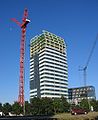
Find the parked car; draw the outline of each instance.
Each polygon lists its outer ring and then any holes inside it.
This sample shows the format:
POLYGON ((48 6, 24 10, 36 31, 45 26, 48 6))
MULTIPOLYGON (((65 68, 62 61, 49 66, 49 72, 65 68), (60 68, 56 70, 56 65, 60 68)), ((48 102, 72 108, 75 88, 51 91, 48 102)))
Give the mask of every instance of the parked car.
POLYGON ((83 114, 88 114, 88 111, 84 109, 80 108, 73 108, 72 107, 71 112, 72 115, 83 114))

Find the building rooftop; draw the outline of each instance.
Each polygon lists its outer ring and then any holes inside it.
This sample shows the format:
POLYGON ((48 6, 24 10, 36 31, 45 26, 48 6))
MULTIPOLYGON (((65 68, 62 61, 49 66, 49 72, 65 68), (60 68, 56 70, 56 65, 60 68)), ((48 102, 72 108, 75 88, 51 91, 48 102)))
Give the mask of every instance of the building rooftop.
POLYGON ((94 89, 94 86, 90 86, 92 85, 88 86, 84 86, 80 87, 68 88, 70 90, 71 89, 75 89, 84 88, 93 87, 94 89))

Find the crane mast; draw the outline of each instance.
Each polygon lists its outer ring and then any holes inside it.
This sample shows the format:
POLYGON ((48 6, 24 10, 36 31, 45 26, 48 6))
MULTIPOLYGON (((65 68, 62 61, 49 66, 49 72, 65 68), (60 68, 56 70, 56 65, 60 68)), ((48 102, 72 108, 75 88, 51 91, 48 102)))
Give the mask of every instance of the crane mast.
POLYGON ((79 69, 79 71, 83 71, 84 73, 83 72, 84 76, 84 86, 88 85, 87 84, 86 81, 87 83, 86 79, 87 75, 87 69, 90 61, 95 48, 98 38, 98 33, 97 35, 93 45, 88 58, 87 61, 86 65, 81 69, 79 69))
POLYGON ((27 19, 28 15, 28 12, 26 8, 24 11, 23 19, 22 17, 22 23, 18 22, 14 17, 12 20, 13 21, 18 25, 20 26, 21 30, 21 35, 20 50, 20 68, 19 83, 19 90, 18 101, 21 106, 24 106, 24 100, 25 102, 24 97, 24 81, 25 77, 23 76, 25 76, 24 69, 24 64, 25 50, 25 43, 26 29, 27 24, 31 21, 27 19))

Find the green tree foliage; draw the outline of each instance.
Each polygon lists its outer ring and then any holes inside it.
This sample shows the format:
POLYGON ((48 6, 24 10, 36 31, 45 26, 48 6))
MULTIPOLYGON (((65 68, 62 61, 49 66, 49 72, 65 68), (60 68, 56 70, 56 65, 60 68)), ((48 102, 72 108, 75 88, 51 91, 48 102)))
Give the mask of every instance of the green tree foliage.
POLYGON ((32 99, 31 100, 31 113, 34 115, 46 115, 53 114, 52 101, 52 99, 48 98, 34 98, 32 99))
POLYGON ((0 112, 2 112, 2 103, 0 103, 0 112))
POLYGON ((49 98, 45 97, 47 98, 35 98, 31 99, 31 114, 36 115, 50 115, 58 113, 67 112, 69 111, 70 105, 65 98, 61 97, 63 98, 57 98, 51 99, 53 98, 49 98))
POLYGON ((98 99, 97 101, 93 99, 93 101, 92 99, 90 103, 91 105, 92 106, 93 106, 94 111, 98 111, 98 99))
POLYGON ((88 99, 83 99, 80 104, 80 107, 89 111, 89 103, 88 99))
POLYGON ((46 115, 52 115, 53 113, 53 111, 52 100, 53 99, 49 98, 45 97, 47 98, 41 98, 41 107, 42 109, 41 114, 46 115))
POLYGON ((70 110, 70 105, 64 97, 60 97, 62 98, 55 98, 53 101, 53 105, 55 115, 57 113, 69 112, 70 110))
MULTIPOLYGON (((64 97, 58 98, 53 98, 55 99, 49 98, 36 98, 38 97, 31 99, 30 103, 27 101, 25 101, 25 115, 52 115, 58 113, 69 112, 70 110, 70 105, 64 97)), ((23 114, 23 107, 20 106, 19 103, 15 102, 15 103, 11 105, 8 103, 3 104, 3 106, 0 102, 0 110, 2 110, 5 114, 9 114, 7 113, 11 112, 17 115, 22 114, 23 114)), ((89 110, 89 106, 91 105, 92 107, 93 105, 94 111, 98 111, 98 99, 97 101, 95 100, 89 101, 89 103, 87 99, 85 99, 81 101, 80 106, 74 106, 77 107, 81 107, 87 110, 89 110)))
POLYGON ((12 105, 12 113, 17 114, 15 115, 23 114, 23 108, 18 104, 20 103, 16 102, 12 105))
POLYGON ((98 111, 98 99, 96 102, 96 111, 98 111))
POLYGON ((63 111, 61 112, 69 112, 70 110, 70 105, 67 101, 67 99, 63 97, 61 97, 62 102, 61 100, 62 104, 62 109, 63 111))
POLYGON ((40 115, 41 107, 41 103, 40 98, 34 97, 36 98, 31 99, 31 114, 34 115, 40 115))
POLYGON ((6 115, 10 112, 12 111, 12 107, 9 103, 5 103, 4 105, 3 103, 3 113, 6 115))
POLYGON ((54 98, 53 103, 53 109, 55 114, 58 113, 59 113, 63 112, 63 108, 62 110, 63 106, 61 99, 57 98, 54 98))
POLYGON ((31 104, 27 101, 25 101, 25 115, 31 115, 31 104))

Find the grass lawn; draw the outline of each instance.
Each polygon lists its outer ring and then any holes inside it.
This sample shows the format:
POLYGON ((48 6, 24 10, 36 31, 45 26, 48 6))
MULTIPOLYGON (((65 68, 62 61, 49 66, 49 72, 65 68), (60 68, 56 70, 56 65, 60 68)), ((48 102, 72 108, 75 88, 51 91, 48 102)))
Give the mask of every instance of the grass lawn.
POLYGON ((98 112, 90 112, 86 115, 82 114, 83 115, 72 115, 69 113, 65 113, 57 114, 52 117, 57 118, 57 120, 95 120, 96 117, 98 117, 98 112))

